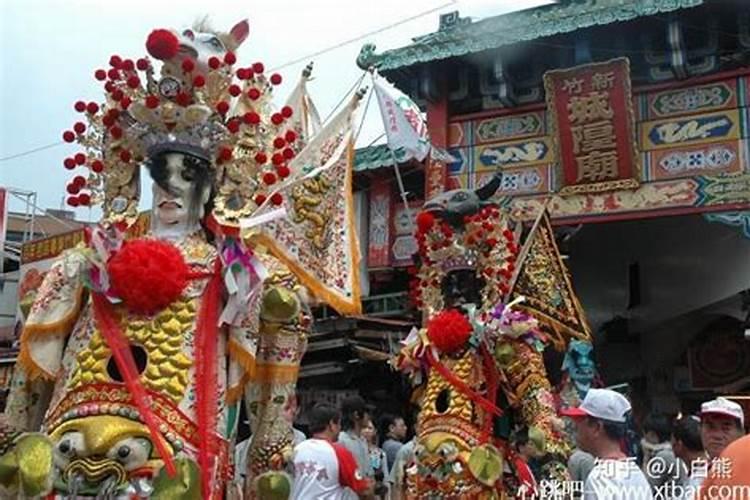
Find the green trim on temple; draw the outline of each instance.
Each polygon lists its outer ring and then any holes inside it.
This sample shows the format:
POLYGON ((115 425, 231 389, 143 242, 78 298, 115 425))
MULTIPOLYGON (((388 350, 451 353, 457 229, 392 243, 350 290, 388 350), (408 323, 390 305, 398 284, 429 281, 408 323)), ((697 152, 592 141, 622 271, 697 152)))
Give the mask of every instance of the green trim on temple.
POLYGON ((393 155, 386 144, 381 144, 364 148, 360 148, 355 151, 354 166, 353 168, 354 172, 362 172, 370 170, 374 170, 383 167, 388 167, 393 165, 393 155))
POLYGON ((411 45, 377 54, 375 45, 367 44, 363 46, 357 59, 357 64, 364 69, 374 66, 383 72, 482 51, 570 32, 589 27, 606 25, 698 6, 703 4, 705 0, 561 0, 560 3, 483 19, 476 22, 460 23, 443 30, 416 38, 411 45))

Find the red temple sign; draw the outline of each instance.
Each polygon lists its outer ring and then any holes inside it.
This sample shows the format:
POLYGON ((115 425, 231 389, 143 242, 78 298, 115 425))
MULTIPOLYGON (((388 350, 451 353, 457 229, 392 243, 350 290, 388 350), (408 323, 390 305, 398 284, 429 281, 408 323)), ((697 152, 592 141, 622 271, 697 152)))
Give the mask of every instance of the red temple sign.
POLYGON ((562 70, 548 71, 544 76, 547 103, 554 142, 556 147, 558 163, 562 171, 563 186, 560 192, 564 194, 634 188, 638 187, 638 162, 630 80, 629 62, 626 57, 602 63, 595 63, 562 70))

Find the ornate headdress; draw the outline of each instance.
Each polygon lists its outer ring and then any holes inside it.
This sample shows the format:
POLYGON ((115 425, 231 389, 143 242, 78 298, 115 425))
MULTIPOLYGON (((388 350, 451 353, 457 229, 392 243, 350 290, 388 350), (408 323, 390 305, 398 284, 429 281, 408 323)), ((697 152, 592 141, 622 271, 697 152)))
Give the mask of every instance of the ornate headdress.
POLYGON ((417 219, 417 240, 419 249, 420 265, 412 285, 412 297, 418 307, 426 311, 425 320, 443 308, 443 298, 441 288, 443 280, 449 272, 463 269, 476 271, 477 277, 484 281, 484 287, 481 293, 485 307, 490 307, 502 301, 510 291, 509 287, 520 248, 517 235, 511 227, 508 218, 502 215, 500 209, 495 206, 486 206, 474 214, 465 216, 460 228, 446 220, 437 218, 429 211, 421 212, 417 219))
MULTIPOLYGON (((179 152, 205 160, 213 172, 215 194, 213 216, 220 224, 236 227, 240 218, 246 217, 265 204, 280 205, 284 198, 273 186, 290 175, 289 163, 296 154, 297 134, 289 122, 294 110, 287 105, 275 113, 271 107, 271 87, 282 82, 279 74, 266 76, 263 64, 258 62, 249 67, 235 68, 236 56, 230 50, 201 60, 197 53, 184 43, 185 36, 166 30, 156 30, 148 37, 147 48, 152 56, 163 61, 158 79, 151 60, 145 57, 135 61, 114 56, 110 58, 108 70, 98 69, 94 76, 104 84, 106 99, 104 103, 77 101, 73 107, 85 117, 62 135, 65 142, 78 142, 85 150, 65 160, 65 167, 72 170, 80 166, 89 170, 86 176, 78 175, 67 185, 71 206, 102 204, 105 222, 131 222, 136 218, 139 195, 139 164, 162 151, 179 152)), ((245 21, 243 35, 233 34, 237 46, 244 38, 248 29, 245 21)))

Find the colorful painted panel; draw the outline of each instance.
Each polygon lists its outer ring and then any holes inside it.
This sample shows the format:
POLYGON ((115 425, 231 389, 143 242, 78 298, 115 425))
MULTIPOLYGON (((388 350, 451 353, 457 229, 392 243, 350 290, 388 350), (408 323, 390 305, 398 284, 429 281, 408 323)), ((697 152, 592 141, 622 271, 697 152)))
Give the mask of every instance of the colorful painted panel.
POLYGON ((547 137, 540 137, 532 139, 527 139, 522 141, 501 143, 476 147, 475 171, 480 172, 489 170, 494 171, 500 168, 524 166, 538 164, 548 164, 554 162, 551 140, 547 137))
POLYGON ((728 80, 692 87, 660 91, 648 94, 648 100, 649 118, 660 118, 701 113, 722 109, 733 108, 737 106, 736 80, 728 80))
POLYGON ((636 191, 626 190, 606 193, 565 196, 560 195, 507 198, 505 203, 509 206, 512 216, 518 220, 534 220, 548 202, 552 219, 584 218, 632 213, 636 219, 638 212, 681 209, 693 210, 697 207, 708 207, 729 204, 748 204, 750 199, 750 174, 737 174, 714 177, 702 176, 683 179, 675 179, 643 184, 636 191))
POLYGON ((743 141, 731 141, 667 150, 656 150, 648 153, 649 176, 650 180, 658 180, 699 175, 715 175, 721 173, 733 173, 742 171, 743 161, 743 156, 741 152, 744 146, 743 141))
POLYGON ((635 150, 635 131, 631 90, 629 62, 627 58, 619 58, 607 62, 584 65, 573 68, 546 72, 544 76, 547 105, 557 157, 563 176, 563 193, 573 193, 605 190, 613 186, 622 187, 637 187, 638 164, 639 160, 635 150))
POLYGON ((734 109, 717 113, 645 122, 641 126, 641 149, 648 151, 658 149, 662 149, 691 144, 703 144, 738 139, 740 135, 740 119, 738 110, 734 109))
MULTIPOLYGON (((511 168, 503 170, 503 175, 501 185, 496 195, 503 196, 511 196, 544 193, 549 192, 550 188, 550 175, 551 167, 547 165, 539 165, 529 167, 511 168)), ((489 171, 485 172, 476 172, 473 186, 478 187, 484 185, 493 176, 494 172, 489 171)))
POLYGON ((418 245, 414 237, 415 219, 424 202, 420 200, 409 202, 409 209, 408 211, 402 202, 394 198, 392 209, 393 216, 391 222, 392 230, 393 234, 391 246, 391 265, 395 267, 412 265, 412 255, 418 251, 418 245))
POLYGON ((462 122, 456 122, 448 124, 448 139, 447 146, 450 148, 470 145, 469 144, 469 134, 470 130, 474 123, 470 121, 466 121, 462 122))
POLYGON ((477 120, 474 124, 474 133, 476 140, 476 144, 483 144, 493 142, 504 141, 541 135, 545 134, 545 118, 543 110, 529 113, 497 117, 477 120))
POLYGON ((389 266, 390 226, 391 204, 391 188, 388 178, 373 184, 370 191, 369 210, 368 267, 373 268, 389 266))

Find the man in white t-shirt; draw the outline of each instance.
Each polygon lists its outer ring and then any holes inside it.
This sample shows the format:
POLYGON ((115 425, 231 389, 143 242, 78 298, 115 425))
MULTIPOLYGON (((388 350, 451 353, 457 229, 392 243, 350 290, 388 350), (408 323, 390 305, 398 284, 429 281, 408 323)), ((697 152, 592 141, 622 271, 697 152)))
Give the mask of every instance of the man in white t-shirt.
POLYGON ((637 465, 634 457, 629 457, 622 451, 621 442, 625 435, 627 414, 631 409, 630 402, 622 395, 609 389, 590 389, 579 407, 564 409, 561 414, 573 418, 576 428, 577 447, 595 456, 595 464, 583 486, 584 500, 649 500, 653 498, 650 485, 643 473, 637 465))
POLYGON ((313 437, 304 441, 295 447, 293 460, 294 466, 294 479, 291 500, 342 500, 360 497, 373 493, 373 482, 364 477, 358 469, 356 461, 350 451, 340 444, 335 442, 340 431, 340 422, 341 416, 338 410, 329 405, 318 405, 309 412, 310 431, 313 437))

